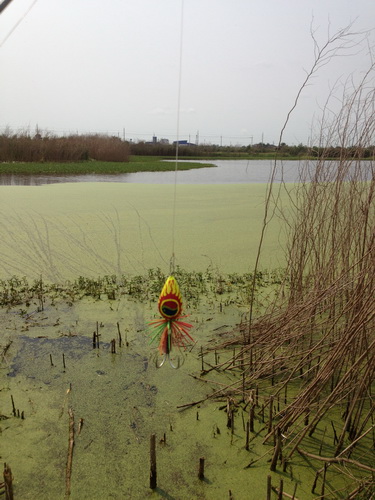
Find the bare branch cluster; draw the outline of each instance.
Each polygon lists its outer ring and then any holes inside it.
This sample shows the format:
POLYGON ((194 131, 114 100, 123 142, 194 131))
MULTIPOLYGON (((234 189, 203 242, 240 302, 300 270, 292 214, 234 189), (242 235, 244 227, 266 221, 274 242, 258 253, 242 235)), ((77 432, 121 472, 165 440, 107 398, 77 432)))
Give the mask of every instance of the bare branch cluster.
MULTIPOLYGON (((323 154, 317 161, 307 161, 300 165, 300 182, 292 187, 284 186, 289 198, 288 210, 280 204, 280 198, 272 192, 272 178, 266 202, 264 229, 270 220, 271 200, 278 202, 271 213, 283 218, 288 235, 286 276, 275 299, 263 316, 254 319, 251 309, 249 323, 240 325, 230 338, 214 349, 224 352, 236 348, 238 352, 210 369, 243 375, 226 387, 221 385, 213 395, 235 398, 248 404, 256 387, 262 413, 267 406, 271 415, 265 442, 282 434, 284 460, 291 460, 295 452, 325 462, 324 475, 328 465, 341 466, 344 474, 349 466, 372 473, 365 481, 366 487, 373 489, 373 468, 362 455, 359 460, 353 459, 360 443, 371 449, 374 439, 374 401, 373 392, 375 369, 375 157, 363 160, 363 149, 374 143, 375 119, 373 65, 357 85, 345 90, 340 111, 334 114, 326 107, 320 130, 320 147, 327 150, 335 143, 341 154, 333 161, 323 154), (334 446, 330 448, 330 458, 307 453, 302 447, 316 430, 331 421, 342 428, 334 431, 334 446), (276 397, 278 401, 277 411, 272 411, 276 397)), ((336 55, 338 50, 355 47, 348 28, 331 37, 321 49, 315 41, 316 60, 310 75, 336 55)))

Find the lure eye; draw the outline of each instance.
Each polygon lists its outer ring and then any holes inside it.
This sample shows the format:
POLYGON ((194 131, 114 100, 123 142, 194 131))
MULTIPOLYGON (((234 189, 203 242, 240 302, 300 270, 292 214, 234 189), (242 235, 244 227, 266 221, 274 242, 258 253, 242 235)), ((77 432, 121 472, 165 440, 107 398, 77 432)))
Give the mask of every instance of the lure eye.
POLYGON ((174 299, 169 299, 164 300, 160 305, 160 309, 159 307, 160 312, 164 317, 168 319, 172 319, 178 316, 180 312, 180 305, 178 301, 174 299))

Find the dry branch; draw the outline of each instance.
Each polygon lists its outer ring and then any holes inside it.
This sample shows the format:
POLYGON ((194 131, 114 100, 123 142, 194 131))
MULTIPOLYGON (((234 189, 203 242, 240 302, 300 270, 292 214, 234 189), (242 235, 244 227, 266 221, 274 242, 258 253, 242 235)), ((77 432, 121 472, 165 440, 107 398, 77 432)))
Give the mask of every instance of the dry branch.
POLYGON ((69 418, 69 440, 67 460, 66 467, 66 486, 65 493, 66 497, 70 496, 71 490, 71 477, 72 473, 73 453, 74 443, 75 445, 74 436, 74 415, 72 410, 69 406, 68 412, 69 418))
POLYGON ((305 451, 299 448, 297 448, 297 450, 301 455, 321 461, 329 463, 335 463, 342 464, 344 463, 351 464, 359 468, 370 472, 375 473, 375 468, 370 467, 355 460, 350 459, 343 457, 334 457, 330 458, 326 457, 322 457, 305 451))

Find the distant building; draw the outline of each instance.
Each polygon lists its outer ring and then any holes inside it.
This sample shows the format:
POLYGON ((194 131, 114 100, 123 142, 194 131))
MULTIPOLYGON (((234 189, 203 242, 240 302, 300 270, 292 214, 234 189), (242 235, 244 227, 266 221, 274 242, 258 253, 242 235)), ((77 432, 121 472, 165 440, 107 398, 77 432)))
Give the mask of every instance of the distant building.
POLYGON ((152 138, 152 141, 149 141, 145 143, 147 144, 169 144, 169 140, 165 138, 158 140, 157 136, 154 135, 152 138))
POLYGON ((174 140, 173 145, 176 145, 178 143, 179 146, 195 146, 195 144, 193 143, 191 143, 187 140, 178 140, 180 141, 175 141, 174 140))

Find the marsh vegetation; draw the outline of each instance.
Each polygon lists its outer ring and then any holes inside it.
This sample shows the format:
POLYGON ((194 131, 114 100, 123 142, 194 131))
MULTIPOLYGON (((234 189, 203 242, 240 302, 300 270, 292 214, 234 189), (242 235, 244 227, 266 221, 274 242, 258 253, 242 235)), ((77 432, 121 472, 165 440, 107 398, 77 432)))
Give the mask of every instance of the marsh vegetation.
MULTIPOLYGON (((288 235, 286 249, 286 278, 279 288, 277 295, 265 314, 256 315, 250 303, 249 320, 237 329, 237 336, 208 348, 203 352, 234 351, 232 355, 204 371, 204 375, 215 370, 237 373, 238 379, 225 388, 220 384, 211 397, 228 396, 228 408, 250 409, 248 425, 253 426, 254 413, 263 416, 266 411, 269 419, 263 429, 263 442, 273 444, 271 472, 279 468, 292 475, 294 457, 299 454, 310 467, 316 467, 315 476, 311 484, 311 493, 321 498, 372 498, 374 491, 374 433, 375 315, 375 170, 374 157, 364 162, 365 152, 373 148, 375 138, 374 91, 374 67, 372 63, 369 69, 355 84, 352 79, 343 89, 338 112, 332 112, 329 99, 324 109, 318 137, 320 147, 327 150, 313 167, 308 161, 302 164, 300 182, 293 186, 269 185, 263 230, 275 214, 283 220, 288 235), (347 477, 350 487, 340 488, 335 481, 327 485, 328 479, 338 473, 347 477), (329 158, 332 144, 337 144, 339 162, 332 162, 329 158), (291 202, 286 207, 280 194, 284 189, 291 202)), ((317 67, 326 58, 317 45, 317 67)), ((261 237, 257 263, 261 261, 261 237)), ((274 173, 283 166, 275 162, 274 173)))

